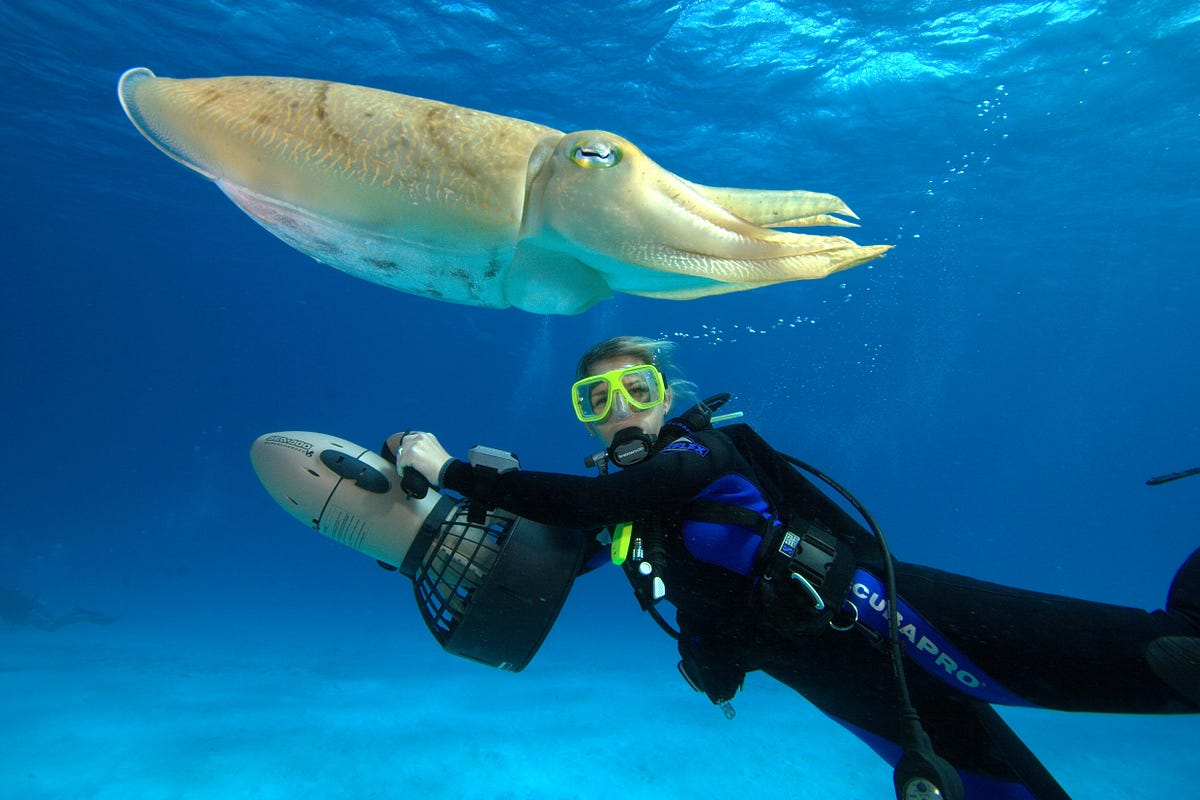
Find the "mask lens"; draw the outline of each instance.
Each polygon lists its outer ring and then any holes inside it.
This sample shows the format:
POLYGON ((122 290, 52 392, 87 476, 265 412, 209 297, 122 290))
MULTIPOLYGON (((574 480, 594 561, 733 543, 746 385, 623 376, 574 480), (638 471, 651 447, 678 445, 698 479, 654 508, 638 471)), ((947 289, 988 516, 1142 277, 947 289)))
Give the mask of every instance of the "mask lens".
POLYGON ((663 389, 661 376, 654 367, 646 365, 624 369, 620 377, 622 394, 626 397, 632 406, 640 410, 648 409, 659 405, 663 399, 663 389))
POLYGON ((611 394, 609 382, 601 376, 577 381, 573 388, 573 401, 577 416, 581 421, 586 422, 598 421, 606 416, 611 404, 611 394))

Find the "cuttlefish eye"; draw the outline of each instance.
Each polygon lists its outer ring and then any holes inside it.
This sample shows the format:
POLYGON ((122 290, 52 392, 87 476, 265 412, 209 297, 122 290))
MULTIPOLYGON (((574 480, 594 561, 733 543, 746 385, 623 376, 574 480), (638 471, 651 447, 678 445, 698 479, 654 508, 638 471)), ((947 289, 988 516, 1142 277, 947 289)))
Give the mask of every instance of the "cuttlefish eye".
POLYGON ((570 154, 571 160, 577 165, 587 168, 606 168, 614 166, 621 160, 622 155, 619 147, 607 142, 599 141, 584 141, 574 145, 570 154))

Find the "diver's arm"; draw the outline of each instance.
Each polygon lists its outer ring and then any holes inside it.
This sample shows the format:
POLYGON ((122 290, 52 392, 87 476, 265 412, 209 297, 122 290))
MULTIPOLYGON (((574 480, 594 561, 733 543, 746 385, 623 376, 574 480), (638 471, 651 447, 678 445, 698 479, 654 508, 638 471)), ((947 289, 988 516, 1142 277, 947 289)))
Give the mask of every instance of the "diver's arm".
POLYGON ((718 461, 683 452, 664 452, 647 461, 619 472, 593 477, 521 470, 502 473, 489 487, 475 480, 474 470, 467 462, 452 460, 440 471, 443 487, 539 522, 567 527, 585 528, 606 526, 661 511, 676 510, 692 499, 714 480, 718 461))

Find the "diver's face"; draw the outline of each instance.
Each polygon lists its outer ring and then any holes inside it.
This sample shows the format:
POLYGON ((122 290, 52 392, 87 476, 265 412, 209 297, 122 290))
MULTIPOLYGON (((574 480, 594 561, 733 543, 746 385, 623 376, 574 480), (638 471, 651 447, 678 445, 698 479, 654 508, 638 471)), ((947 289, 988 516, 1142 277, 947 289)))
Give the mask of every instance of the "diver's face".
MULTIPOLYGON (((613 404, 607 416, 601 421, 588 424, 589 429, 607 446, 611 444, 616 433, 624 428, 639 427, 643 432, 656 436, 664 423, 671 404, 672 395, 669 387, 665 390, 663 403, 650 409, 638 410, 631 407, 619 393, 613 398, 613 404)), ((589 371, 590 375, 598 375, 614 370, 641 364, 646 362, 631 355, 618 355, 601 359, 593 363, 589 371)), ((626 386, 633 393, 635 387, 626 386)))

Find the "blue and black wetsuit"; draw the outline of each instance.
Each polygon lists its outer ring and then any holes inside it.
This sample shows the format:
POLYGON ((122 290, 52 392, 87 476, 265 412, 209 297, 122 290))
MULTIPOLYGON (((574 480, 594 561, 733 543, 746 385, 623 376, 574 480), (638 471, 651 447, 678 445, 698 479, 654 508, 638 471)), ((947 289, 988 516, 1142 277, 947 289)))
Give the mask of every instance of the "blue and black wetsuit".
MULTIPOLYGON (((716 702, 732 697, 747 671, 761 670, 798 691, 821 710, 860 736, 891 764, 899 757, 900 726, 893 668, 878 644, 883 598, 879 554, 872 536, 814 486, 796 503, 806 517, 835 534, 854 561, 844 593, 860 614, 860 624, 799 635, 772 621, 787 618, 790 609, 764 609, 761 590, 764 542, 774 511, 752 466, 722 429, 706 429, 673 442, 650 459, 614 474, 592 477, 523 471, 506 472, 484 489, 465 462, 452 462, 442 475, 446 488, 540 522, 581 529, 602 528, 628 521, 649 521, 664 531, 666 599, 676 607, 681 656, 697 670, 705 691, 716 702), (745 524, 713 524, 713 503, 746 509, 745 524)), ((1200 632, 1200 549, 1185 562, 1172 585, 1165 610, 1150 612, 1011 588, 916 565, 895 564, 907 653, 925 669, 908 669, 911 697, 936 750, 959 770, 970 798, 1054 799, 1067 795, 992 709, 990 703, 1023 704, 1058 710, 1126 713, 1200 713, 1200 671, 1188 673, 1200 632), (1171 684, 1161 678, 1146 655, 1164 642, 1182 642, 1192 649, 1175 659, 1171 684)))

